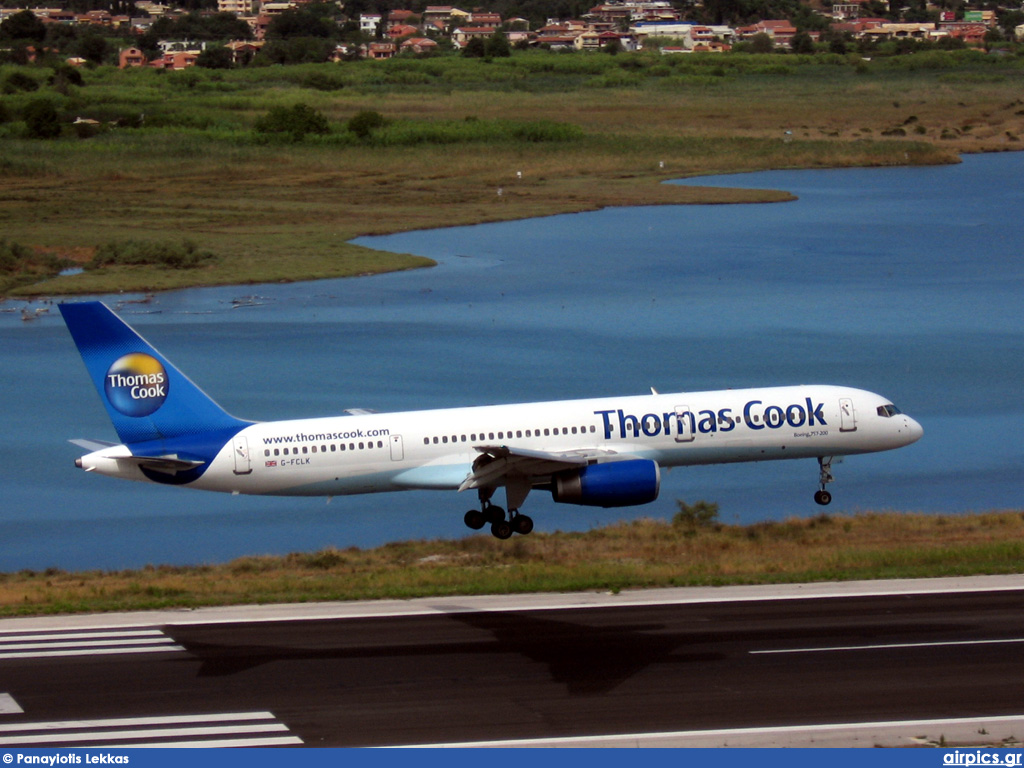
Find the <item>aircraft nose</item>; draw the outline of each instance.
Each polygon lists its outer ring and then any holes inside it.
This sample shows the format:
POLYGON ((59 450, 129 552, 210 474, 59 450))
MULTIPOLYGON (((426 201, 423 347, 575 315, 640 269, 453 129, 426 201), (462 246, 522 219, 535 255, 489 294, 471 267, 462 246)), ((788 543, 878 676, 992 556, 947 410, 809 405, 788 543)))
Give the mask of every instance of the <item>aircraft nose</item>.
POLYGON ((915 420, 909 416, 904 418, 906 419, 906 432, 908 436, 908 444, 915 442, 923 436, 923 427, 915 420))

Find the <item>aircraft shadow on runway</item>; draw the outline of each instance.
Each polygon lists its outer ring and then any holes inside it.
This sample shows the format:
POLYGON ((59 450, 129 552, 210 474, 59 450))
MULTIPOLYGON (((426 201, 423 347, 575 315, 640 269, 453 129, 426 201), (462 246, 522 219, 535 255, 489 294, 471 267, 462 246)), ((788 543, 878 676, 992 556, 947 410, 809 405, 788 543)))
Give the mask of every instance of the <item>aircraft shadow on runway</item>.
MULTIPOLYGON (((716 652, 677 652, 681 647, 699 641, 688 633, 667 633, 664 624, 645 624, 606 627, 540 617, 522 612, 495 612, 467 610, 447 613, 443 618, 486 633, 491 637, 478 640, 455 640, 451 642, 409 642, 410 633, 404 634, 401 643, 387 637, 377 644, 312 647, 299 645, 204 642, 199 636, 191 637, 190 627, 168 627, 164 630, 201 662, 199 677, 232 675, 277 661, 314 660, 343 660, 442 655, 518 655, 548 667, 551 681, 565 685, 569 695, 593 695, 608 692, 650 665, 706 663, 724 659, 724 654, 716 652)), ((707 636, 698 638, 701 645, 707 643, 707 636)))

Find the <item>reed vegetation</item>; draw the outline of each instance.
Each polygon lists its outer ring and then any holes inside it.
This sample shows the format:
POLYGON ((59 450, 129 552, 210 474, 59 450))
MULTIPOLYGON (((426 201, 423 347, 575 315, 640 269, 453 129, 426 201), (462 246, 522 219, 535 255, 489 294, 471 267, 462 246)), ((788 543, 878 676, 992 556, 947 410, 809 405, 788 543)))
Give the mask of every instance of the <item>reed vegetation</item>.
MULTIPOLYGON (((347 243, 357 235, 530 217, 616 205, 782 201, 790 198, 784 191, 712 189, 659 183, 675 177, 781 168, 811 168, 955 162, 959 152, 1017 149, 1024 122, 1018 86, 1022 59, 961 52, 934 51, 871 61, 852 56, 576 55, 530 52, 490 61, 457 57, 176 72, 98 68, 85 71, 82 86, 50 86, 44 69, 25 69, 40 88, 4 95, 5 122, 0 121, 0 229, 10 241, 67 253, 127 238, 159 242, 188 238, 217 257, 190 271, 122 264, 54 280, 23 280, 13 293, 36 294, 153 290, 194 285, 309 279, 427 266, 430 260, 371 251, 347 243), (67 124, 78 116, 100 122, 96 128, 48 141, 27 139, 19 116, 32 99, 49 99, 67 124), (329 131, 295 136, 260 133, 254 127, 273 110, 293 110, 300 104, 326 119, 329 131), (346 127, 354 115, 378 112, 385 122, 363 136, 346 127)), ((0 67, 0 81, 25 68, 0 67)))
POLYGON ((699 514, 673 523, 648 519, 622 523, 579 533, 537 533, 503 542, 482 534, 455 540, 397 542, 373 549, 326 549, 311 553, 246 557, 225 564, 188 567, 153 566, 131 571, 72 573, 56 569, 0 574, 0 616, 218 605, 370 599, 404 599, 424 596, 590 590, 613 591, 652 587, 800 582, 1017 573, 1024 556, 1024 511, 1006 511, 954 516, 868 512, 851 515, 828 515, 748 525, 726 525, 699 514))

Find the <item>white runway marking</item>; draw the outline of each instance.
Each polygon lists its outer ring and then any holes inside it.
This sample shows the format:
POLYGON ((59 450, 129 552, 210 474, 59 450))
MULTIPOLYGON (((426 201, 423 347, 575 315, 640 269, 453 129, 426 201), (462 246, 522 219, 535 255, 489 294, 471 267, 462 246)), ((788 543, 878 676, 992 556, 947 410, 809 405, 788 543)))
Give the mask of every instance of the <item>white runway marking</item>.
POLYGON ((159 629, 126 629, 121 631, 97 631, 85 630, 53 632, 0 632, 0 661, 8 659, 51 658, 56 657, 185 651, 183 647, 177 644, 159 629))
POLYGON ((0 725, 0 746, 52 747, 75 746, 108 748, 118 746, 142 747, 199 746, 244 746, 249 747, 303 744, 302 740, 294 734, 270 712, 243 712, 200 715, 178 715, 159 717, 116 718, 108 719, 17 723, 0 725))
POLYGON ((18 714, 23 713, 23 709, 17 703, 11 695, 7 693, 0 693, 0 714, 18 714))
POLYGON ((993 639, 962 641, 943 641, 902 643, 849 646, 813 647, 799 648, 754 650, 748 652, 752 655, 783 654, 825 652, 917 648, 961 646, 1007 644, 1024 643, 1024 638, 1011 638, 1009 639, 993 639))

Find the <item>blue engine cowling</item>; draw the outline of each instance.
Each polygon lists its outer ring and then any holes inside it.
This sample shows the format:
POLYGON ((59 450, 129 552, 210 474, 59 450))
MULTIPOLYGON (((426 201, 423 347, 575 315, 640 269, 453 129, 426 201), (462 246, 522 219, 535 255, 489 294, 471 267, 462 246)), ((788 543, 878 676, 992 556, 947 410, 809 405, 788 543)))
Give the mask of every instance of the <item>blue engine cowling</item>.
POLYGON ((552 480, 551 493, 556 502, 590 506, 611 507, 630 506, 650 503, 658 497, 660 485, 660 467, 654 460, 634 459, 594 464, 581 469, 556 474, 552 480))

